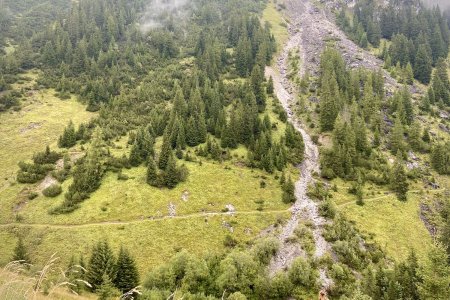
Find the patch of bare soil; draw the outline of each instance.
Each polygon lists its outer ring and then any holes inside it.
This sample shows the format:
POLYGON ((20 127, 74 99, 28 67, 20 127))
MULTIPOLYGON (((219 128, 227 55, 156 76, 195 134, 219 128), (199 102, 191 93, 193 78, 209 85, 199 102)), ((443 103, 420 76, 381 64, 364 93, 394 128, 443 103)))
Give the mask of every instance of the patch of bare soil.
POLYGON ((48 174, 40 184, 38 185, 37 189, 40 193, 41 192, 47 188, 53 185, 58 183, 58 181, 49 174, 48 174))
POLYGON ((43 122, 32 122, 25 127, 21 129, 20 128, 20 133, 23 134, 27 132, 32 130, 41 128, 43 122))

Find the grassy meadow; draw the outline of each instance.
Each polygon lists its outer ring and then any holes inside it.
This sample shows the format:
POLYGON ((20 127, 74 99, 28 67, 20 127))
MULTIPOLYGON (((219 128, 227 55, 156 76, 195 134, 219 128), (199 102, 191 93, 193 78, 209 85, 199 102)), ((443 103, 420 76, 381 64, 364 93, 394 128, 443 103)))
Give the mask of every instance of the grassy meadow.
MULTIPOLYGON (((71 119, 76 125, 87 121, 96 115, 85 111, 85 106, 74 99, 62 100, 56 97, 54 90, 32 90, 38 73, 29 73, 13 88, 30 90, 23 101, 21 110, 0 115, 0 146, 1 172, 3 177, 0 183, 0 241, 0 265, 6 265, 10 260, 19 235, 23 237, 35 266, 43 265, 55 252, 60 259, 60 267, 65 266, 72 255, 88 257, 93 245, 105 237, 116 251, 122 245, 126 246, 136 258, 142 277, 150 269, 164 262, 182 248, 197 254, 224 252, 223 242, 226 235, 231 235, 242 246, 259 235, 262 230, 277 222, 287 218, 289 206, 281 202, 281 187, 276 176, 260 170, 249 169, 240 163, 248 154, 243 146, 232 151, 233 160, 221 163, 202 159, 201 162, 183 162, 191 172, 187 180, 172 190, 151 187, 146 182, 146 170, 144 166, 122 171, 130 178, 126 181, 118 180, 116 173, 110 172, 105 174, 101 187, 72 214, 52 215, 48 212, 63 201, 63 194, 55 198, 47 198, 40 194, 33 201, 26 198, 30 191, 37 190, 39 185, 20 184, 15 181, 19 161, 31 159, 33 153, 44 150, 47 144, 56 150, 58 137, 71 119), (233 205, 236 211, 234 215, 226 214, 226 205, 233 205), (171 204, 175 205, 176 217, 169 218, 169 208, 171 204)), ((286 126, 270 108, 267 112, 276 127, 273 131, 274 140, 280 140, 286 126)), ((123 137, 110 150, 115 156, 128 155, 127 137, 123 137)), ((66 191, 71 182, 70 178, 61 185, 66 191)), ((81 151, 80 146, 76 146, 68 152, 81 151)), ((268 98, 268 107, 272 108, 273 98, 268 98)), ((289 170, 293 177, 297 177, 295 168, 289 170)), ((156 149, 160 147, 161 141, 157 140, 156 149)))

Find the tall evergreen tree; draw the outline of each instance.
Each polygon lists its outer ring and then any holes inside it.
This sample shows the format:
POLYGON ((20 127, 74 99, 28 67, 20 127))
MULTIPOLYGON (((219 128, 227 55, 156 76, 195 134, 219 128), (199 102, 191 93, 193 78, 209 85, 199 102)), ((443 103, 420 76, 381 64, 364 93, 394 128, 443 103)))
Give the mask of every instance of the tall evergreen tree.
POLYGON ((158 186, 158 173, 156 165, 154 160, 151 156, 148 162, 146 179, 147 183, 152 186, 158 186))
POLYGON ((104 240, 97 243, 97 244, 93 249, 92 253, 87 270, 86 277, 88 283, 92 286, 92 290, 95 291, 104 283, 104 275, 108 276, 108 280, 114 281, 116 275, 115 260, 114 255, 107 241, 104 240))
POLYGON ((283 190, 282 199, 284 203, 293 203, 296 201, 295 192, 295 186, 290 176, 289 176, 288 180, 284 183, 283 188, 283 190))
POLYGON ((273 78, 271 75, 270 77, 267 84, 267 94, 272 95, 273 95, 274 91, 274 85, 273 78))
POLYGON ((63 134, 59 138, 58 142, 58 146, 61 148, 69 148, 73 147, 76 143, 76 134, 75 127, 72 121, 71 122, 70 120, 68 125, 64 130, 63 134))
POLYGON ((125 248, 121 247, 118 257, 117 261, 116 266, 117 273, 114 281, 114 285, 123 293, 129 292, 129 291, 138 286, 139 282, 139 275, 137 269, 136 264, 134 260, 129 253, 125 248))
POLYGON ((24 244, 23 239, 22 237, 19 237, 16 247, 14 248, 14 252, 12 260, 14 261, 18 261, 22 264, 30 264, 31 262, 30 258, 29 257, 28 252, 24 244))
POLYGON ((391 185, 392 189, 396 194, 398 199, 402 201, 407 201, 407 194, 409 186, 407 176, 404 165, 402 153, 398 150, 394 165, 392 169, 391 178, 391 185))
POLYGON ((261 71, 261 66, 257 65, 256 64, 253 68, 251 75, 251 83, 256 100, 259 112, 263 112, 265 110, 266 102, 266 96, 265 92, 263 88, 263 75, 261 71))
POLYGON ((164 170, 166 168, 169 158, 172 153, 172 149, 170 144, 170 140, 167 135, 164 135, 163 140, 163 144, 159 155, 158 166, 161 170, 164 170))
POLYGON ((392 153, 396 153, 399 151, 403 153, 405 150, 404 133, 403 126, 400 120, 400 118, 396 118, 393 129, 392 130, 390 136, 390 148, 392 153))
POLYGON ((333 130, 335 120, 338 114, 338 103, 340 96, 338 85, 336 79, 334 72, 333 74, 328 74, 324 76, 323 81, 321 85, 322 88, 320 102, 320 127, 322 131, 328 131, 333 130))
POLYGON ((442 300, 450 298, 450 267, 448 263, 448 257, 445 250, 441 244, 438 243, 433 246, 428 254, 428 259, 421 271, 421 273, 423 280, 419 285, 419 293, 422 299, 437 299, 442 300))
POLYGON ((425 46, 426 45, 419 45, 419 48, 415 59, 414 70, 414 75, 417 80, 424 84, 429 84, 430 80, 431 80, 432 66, 432 59, 427 50, 425 46))
POLYGON ((173 154, 171 153, 168 159, 168 161, 165 170, 164 176, 165 186, 169 188, 170 189, 174 188, 179 183, 180 179, 179 171, 176 164, 176 159, 175 159, 173 154))

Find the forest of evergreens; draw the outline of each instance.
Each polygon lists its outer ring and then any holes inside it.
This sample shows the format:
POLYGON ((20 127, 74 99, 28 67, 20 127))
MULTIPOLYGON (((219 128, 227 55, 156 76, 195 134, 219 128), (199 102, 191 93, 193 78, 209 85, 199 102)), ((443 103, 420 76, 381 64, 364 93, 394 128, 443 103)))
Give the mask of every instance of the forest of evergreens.
MULTIPOLYGON (((41 191, 46 198, 64 197, 59 205, 48 210, 50 217, 64 217, 80 209, 101 186, 108 173, 116 173, 118 180, 128 181, 127 170, 145 167, 145 185, 168 191, 189 180, 187 163, 205 160, 219 163, 231 161, 240 167, 259 170, 276 179, 282 194, 280 202, 288 204, 296 202, 295 185, 290 169, 305 161, 305 145, 301 133, 288 122, 288 115, 277 99, 272 78, 265 78, 265 68, 273 63, 278 44, 269 24, 261 21, 260 14, 268 2, 256 0, 193 0, 185 9, 183 22, 165 17, 163 23, 144 31, 140 25, 148 3, 144 0, 82 0, 78 1, 4 0, 0 9, 0 115, 21 111, 26 91, 14 88, 22 75, 31 70, 40 70, 34 89, 51 89, 62 102, 73 97, 97 116, 90 121, 76 125, 70 120, 52 148, 45 142, 30 160, 18 162, 17 184, 37 184, 50 175, 58 181, 41 191), (124 138, 129 152, 119 156, 111 152, 114 142, 124 138), (68 150, 79 146, 84 155, 76 161, 71 160, 68 150), (284 129, 280 136, 274 135, 280 125, 284 129), (232 155, 242 148, 246 156, 232 155)), ((292 265, 271 277, 267 266, 280 247, 279 239, 260 235, 247 244, 239 244, 231 234, 224 239, 222 252, 199 255, 177 248, 173 257, 146 274, 140 274, 135 259, 124 244, 116 254, 106 238, 92 243, 88 257, 75 252, 63 276, 75 284, 69 288, 79 294, 94 293, 102 299, 175 299, 176 295, 183 299, 311 299, 320 290, 321 270, 325 269, 333 284, 327 292, 330 299, 368 300, 373 299, 449 299, 450 292, 450 204, 443 200, 437 214, 435 242, 422 262, 413 249, 405 261, 393 260, 366 232, 362 232, 338 210, 331 197, 333 180, 339 179, 351 186, 347 192, 357 198, 357 205, 364 206, 364 189, 368 184, 388 188, 401 201, 406 202, 412 185, 419 181, 434 185, 438 175, 450 175, 450 141, 430 133, 430 128, 418 119, 450 112, 450 85, 447 60, 450 43, 449 19, 438 9, 394 0, 384 7, 374 0, 358 0, 352 11, 345 7, 336 13, 338 26, 363 49, 377 49, 387 71, 403 85, 393 92, 386 88, 384 70, 350 69, 337 48, 330 44, 321 52, 318 78, 303 79, 318 86, 304 93, 320 99, 314 110, 319 132, 329 138, 329 143, 320 147, 320 174, 314 174, 314 184, 308 187, 308 195, 318 203, 319 214, 327 220, 322 234, 333 252, 318 259, 314 257, 313 225, 302 221, 290 239, 305 246, 306 255, 295 259, 292 265), (427 158, 429 165, 425 170, 407 168, 407 161, 413 153, 427 158), (421 83, 425 92, 418 98, 410 86, 421 83)), ((27 268, 34 262, 21 235, 11 258, 27 268)), ((38 193, 28 193, 28 201, 38 197, 38 193)))

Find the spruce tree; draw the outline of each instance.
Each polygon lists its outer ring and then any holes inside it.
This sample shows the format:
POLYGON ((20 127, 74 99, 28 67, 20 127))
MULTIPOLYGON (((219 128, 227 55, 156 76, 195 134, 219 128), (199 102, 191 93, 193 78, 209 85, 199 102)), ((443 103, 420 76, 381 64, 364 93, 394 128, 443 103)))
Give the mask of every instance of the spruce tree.
POLYGON ((116 266, 117 273, 114 281, 114 285, 123 293, 129 292, 129 291, 138 286, 139 282, 139 275, 137 269, 136 264, 134 260, 129 253, 125 248, 121 247, 118 257, 117 261, 116 266))
POLYGON ((79 279, 84 280, 86 279, 87 266, 83 255, 80 255, 79 263, 80 269, 80 274, 79 279))
POLYGON ((142 162, 142 160, 140 155, 138 146, 136 142, 132 145, 132 147, 130 151, 129 159, 128 160, 131 166, 135 167, 139 166, 142 162))
POLYGON ((409 62, 408 62, 405 68, 405 80, 406 84, 411 85, 414 83, 414 75, 411 63, 409 62))
POLYGON ((259 65, 255 65, 253 68, 251 75, 251 83, 256 100, 259 112, 263 112, 265 110, 266 102, 266 95, 262 85, 263 79, 263 74, 261 74, 261 68, 259 65))
POLYGON ((171 153, 168 159, 168 161, 165 170, 164 177, 165 185, 170 189, 175 188, 179 181, 179 172, 177 168, 176 161, 172 153, 171 153))
POLYGON ((186 126, 186 141, 187 145, 193 147, 198 145, 199 144, 198 137, 198 132, 195 119, 191 116, 188 120, 186 126))
POLYGON ((18 261, 22 264, 30 264, 31 262, 30 258, 29 257, 28 252, 24 244, 23 239, 22 237, 19 237, 16 247, 15 247, 12 260, 14 261, 18 261))
POLYGON ((248 74, 252 61, 251 44, 247 37, 242 36, 239 41, 236 48, 235 55, 235 63, 236 69, 238 73, 241 77, 246 77, 248 74))
POLYGON ((149 185, 157 187, 159 185, 158 182, 158 173, 156 165, 154 159, 151 157, 150 157, 148 162, 147 171, 146 180, 149 185))
POLYGON ((164 170, 166 168, 169 158, 172 153, 172 149, 170 143, 170 139, 169 139, 166 134, 163 138, 163 142, 161 150, 159 155, 158 166, 161 170, 164 170))
POLYGON ((396 153, 401 150, 402 154, 405 151, 404 136, 403 126, 400 120, 400 118, 396 118, 394 126, 390 135, 390 148, 392 153, 396 153))
POLYGON ((445 144, 441 143, 435 145, 432 149, 430 156, 432 165, 435 170, 440 174, 450 174, 450 143, 445 144))
POLYGON ((421 270, 422 281, 419 285, 419 293, 422 299, 450 299, 450 266, 448 263, 448 256, 442 244, 436 243, 431 249, 428 255, 428 260, 421 270))
POLYGON ((432 66, 432 59, 428 53, 426 46, 422 44, 423 45, 419 45, 419 48, 415 59, 414 70, 414 75, 417 80, 424 84, 429 84, 430 80, 431 80, 432 66))
POLYGON ((421 151, 423 147, 422 148, 421 132, 421 128, 419 123, 417 122, 413 122, 413 123, 409 129, 408 137, 409 143, 412 149, 416 151, 421 151))
POLYGON ((96 291, 99 297, 98 300, 109 300, 116 299, 119 295, 119 291, 114 287, 113 283, 108 274, 104 273, 102 276, 101 284, 99 286, 96 291))
POLYGON ((407 193, 409 186, 406 172, 404 166, 402 153, 398 150, 394 165, 392 169, 391 178, 391 185, 392 189, 396 194, 398 199, 402 201, 407 201, 407 193))
POLYGON ((108 276, 108 280, 114 280, 116 272, 115 265, 115 260, 114 255, 107 241, 104 240, 97 243, 97 244, 93 249, 92 253, 87 270, 86 277, 88 283, 92 286, 92 290, 95 291, 104 283, 104 275, 108 276))
POLYGON ((293 203, 296 201, 295 192, 295 186, 290 176, 289 177, 288 179, 283 186, 283 188, 282 201, 285 203, 293 203))
POLYGON ((361 174, 358 172, 357 180, 356 185, 356 189, 355 193, 357 198, 356 204, 361 206, 364 205, 363 194, 364 184, 361 174))
POLYGON ((273 78, 271 75, 270 77, 267 84, 267 94, 272 95, 273 95, 274 91, 274 85, 273 78))
POLYGON ((320 100, 320 125, 321 131, 329 131, 333 130, 334 126, 335 120, 338 114, 339 90, 335 75, 328 74, 322 79, 322 88, 320 100))
POLYGON ((73 147, 76 143, 77 137, 75 129, 75 127, 72 121, 71 122, 70 120, 68 125, 64 130, 63 134, 59 138, 58 142, 58 146, 61 148, 69 148, 73 147))

